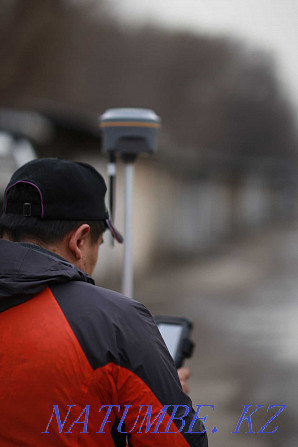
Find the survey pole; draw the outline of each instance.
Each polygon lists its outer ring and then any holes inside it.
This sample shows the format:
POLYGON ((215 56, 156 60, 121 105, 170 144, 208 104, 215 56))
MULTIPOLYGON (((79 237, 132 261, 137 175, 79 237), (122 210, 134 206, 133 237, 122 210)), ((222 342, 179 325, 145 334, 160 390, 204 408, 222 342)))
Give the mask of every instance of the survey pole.
POLYGON ((134 163, 125 163, 125 189, 124 193, 125 195, 124 199, 125 207, 124 232, 124 243, 123 266, 122 289, 122 293, 126 296, 133 298, 133 207, 134 185, 134 163))

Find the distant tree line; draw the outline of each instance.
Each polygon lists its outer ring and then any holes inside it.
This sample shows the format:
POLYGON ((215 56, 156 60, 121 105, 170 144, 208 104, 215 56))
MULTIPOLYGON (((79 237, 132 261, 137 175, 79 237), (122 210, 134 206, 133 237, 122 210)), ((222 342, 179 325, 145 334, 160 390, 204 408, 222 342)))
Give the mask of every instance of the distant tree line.
POLYGON ((190 153, 198 165, 206 159, 260 156, 280 157, 295 160, 297 152, 297 140, 291 107, 280 88, 271 58, 266 53, 239 42, 226 38, 192 35, 185 32, 172 32, 154 28, 129 29, 119 25, 108 13, 104 0, 88 0, 81 2, 66 0, 1 0, 0 91, 3 106, 30 107, 53 107, 57 104, 64 104, 74 111, 95 122, 98 115, 110 107, 146 107, 154 109, 163 119, 163 138, 161 143, 166 154, 171 155, 183 150, 190 153))

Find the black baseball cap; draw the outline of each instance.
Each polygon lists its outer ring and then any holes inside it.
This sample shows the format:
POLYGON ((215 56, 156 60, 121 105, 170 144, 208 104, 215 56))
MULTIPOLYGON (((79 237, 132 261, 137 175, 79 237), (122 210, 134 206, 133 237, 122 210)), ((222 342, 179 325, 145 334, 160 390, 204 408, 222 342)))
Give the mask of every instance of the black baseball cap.
POLYGON ((77 162, 56 158, 39 158, 31 161, 20 167, 13 175, 5 190, 3 210, 5 214, 19 214, 27 217, 34 216, 45 220, 100 221, 104 221, 114 237, 119 243, 123 243, 123 237, 114 226, 109 217, 109 214, 105 205, 105 195, 107 190, 105 182, 103 178, 91 165, 81 162, 77 162), (12 188, 21 183, 29 184, 38 191, 40 200, 34 203, 14 200, 9 199, 8 193, 12 188))

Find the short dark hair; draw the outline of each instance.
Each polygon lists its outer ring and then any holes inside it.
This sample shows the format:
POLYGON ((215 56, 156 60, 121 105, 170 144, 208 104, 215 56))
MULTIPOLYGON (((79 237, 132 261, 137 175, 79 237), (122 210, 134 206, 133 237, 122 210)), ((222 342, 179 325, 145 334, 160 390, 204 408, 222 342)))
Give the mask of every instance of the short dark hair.
MULTIPOLYGON (((10 239, 16 242, 22 241, 25 237, 30 237, 39 242, 47 244, 61 241, 65 235, 76 229, 81 225, 85 223, 90 226, 91 242, 96 243, 101 235, 107 228, 105 221, 100 220, 96 221, 92 221, 86 220, 82 221, 64 220, 47 220, 36 217, 26 217, 16 214, 4 214, 0 218, 0 235, 7 233, 10 239)), ((21 183, 8 191, 7 197, 12 201, 16 200, 34 203, 40 203, 40 199, 37 189, 28 184, 21 183)))

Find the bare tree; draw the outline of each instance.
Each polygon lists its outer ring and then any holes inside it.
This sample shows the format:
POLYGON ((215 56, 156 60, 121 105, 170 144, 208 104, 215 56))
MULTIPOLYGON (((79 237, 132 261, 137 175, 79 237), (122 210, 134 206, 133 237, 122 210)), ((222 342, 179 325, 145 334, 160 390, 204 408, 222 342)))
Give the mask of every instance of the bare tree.
POLYGON ((3 105, 37 107, 44 100, 64 104, 88 116, 96 116, 108 107, 131 106, 151 107, 161 114, 166 135, 165 150, 171 146, 171 153, 183 147, 193 151, 199 163, 211 156, 241 157, 249 155, 292 157, 296 153, 297 141, 290 106, 279 87, 272 60, 264 53, 232 40, 165 31, 158 29, 129 30, 121 27, 110 19, 106 2, 95 0, 82 1, 66 0, 4 0, 1 7, 2 12, 0 93, 3 105))

